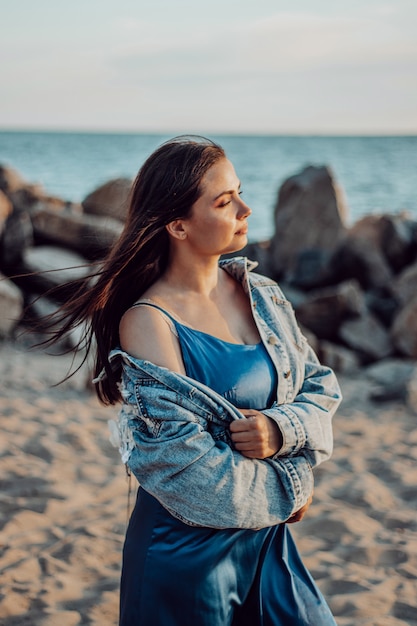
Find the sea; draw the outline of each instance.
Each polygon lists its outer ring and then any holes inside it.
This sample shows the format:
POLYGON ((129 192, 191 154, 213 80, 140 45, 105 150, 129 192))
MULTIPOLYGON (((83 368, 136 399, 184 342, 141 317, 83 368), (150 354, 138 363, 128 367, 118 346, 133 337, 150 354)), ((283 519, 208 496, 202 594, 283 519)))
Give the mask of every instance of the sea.
MULTIPOLYGON (((348 226, 367 214, 408 212, 417 221, 417 136, 297 136, 213 135, 209 137, 221 144, 234 165, 242 184, 243 197, 253 211, 250 221, 249 240, 254 241, 266 240, 273 234, 273 214, 279 189, 285 179, 299 172, 308 165, 324 165, 330 168, 336 182, 343 190, 348 210, 348 226)), ((0 165, 13 166, 28 182, 42 184, 47 193, 75 202, 80 202, 89 193, 104 182, 116 177, 134 177, 143 162, 155 148, 173 135, 132 133, 0 131, 0 165)))

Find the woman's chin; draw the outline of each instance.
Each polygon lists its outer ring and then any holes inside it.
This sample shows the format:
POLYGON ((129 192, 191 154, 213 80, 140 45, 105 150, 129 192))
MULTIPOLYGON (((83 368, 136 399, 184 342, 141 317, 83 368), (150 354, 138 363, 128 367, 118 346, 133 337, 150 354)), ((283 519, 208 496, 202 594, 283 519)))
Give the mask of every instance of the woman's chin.
POLYGON ((221 253, 223 255, 230 255, 234 253, 242 251, 246 246, 247 244, 247 237, 241 237, 241 242, 237 242, 233 245, 232 245, 221 253))

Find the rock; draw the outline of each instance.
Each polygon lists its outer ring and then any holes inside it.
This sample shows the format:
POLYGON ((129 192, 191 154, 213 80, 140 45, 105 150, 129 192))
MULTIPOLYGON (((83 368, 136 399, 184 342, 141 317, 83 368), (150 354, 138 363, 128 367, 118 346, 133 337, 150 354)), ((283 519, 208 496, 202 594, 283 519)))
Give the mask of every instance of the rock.
POLYGON ((48 292, 48 296, 60 302, 66 299, 74 291, 74 286, 68 283, 84 277, 90 273, 91 269, 85 258, 74 252, 54 246, 37 246, 25 251, 19 273, 25 275, 15 280, 23 289, 31 293, 43 293, 48 292))
POLYGON ((25 186, 26 182, 16 170, 10 167, 0 165, 0 190, 7 194, 7 195, 25 186))
POLYGON ((279 286, 284 294, 285 296, 296 310, 303 304, 307 302, 309 296, 303 291, 294 287, 294 286, 287 283, 280 283, 279 286))
POLYGON ((351 228, 348 235, 335 251, 332 258, 331 263, 339 280, 356 279, 364 289, 384 287, 391 282, 393 273, 382 252, 374 225, 374 216, 366 216, 351 228))
MULTIPOLYGON (((259 242, 249 242, 238 254, 242 256, 245 256, 249 259, 258 263, 258 265, 254 271, 267 276, 272 276, 272 269, 270 265, 270 241, 263 241, 259 242)), ((236 256, 235 252, 222 255, 222 258, 231 258, 236 256)))
POLYGON ((12 204, 6 195, 0 189, 0 236, 4 230, 4 226, 8 217, 9 217, 12 212, 12 204))
POLYGON ((414 227, 410 219, 404 214, 397 215, 367 215, 355 223, 349 230, 348 234, 335 251, 330 265, 333 266, 334 272, 340 279, 355 278, 360 282, 364 289, 389 287, 395 274, 415 257, 417 248, 414 239, 414 227))
POLYGON ((392 286, 392 290, 399 302, 403 305, 405 305, 417 295, 417 261, 415 263, 407 267, 401 274, 397 276, 392 286))
POLYGON ((353 373, 358 371, 361 367, 360 360, 354 352, 343 346, 342 346, 323 340, 319 342, 317 354, 321 363, 331 368, 337 372, 343 374, 353 373))
POLYGON ((361 315, 365 309, 365 304, 363 294, 359 286, 356 281, 347 281, 339 285, 315 291, 309 293, 305 301, 300 304, 296 309, 296 313, 298 321, 311 330, 319 339, 333 339, 337 338, 339 328, 343 321, 350 317, 361 315))
POLYGON ((399 308, 399 304, 397 298, 393 295, 391 287, 378 287, 370 289, 366 292, 365 297, 366 304, 369 310, 375 314, 385 327, 389 328, 399 308))
POLYGON ((344 223, 347 213, 341 191, 336 185, 330 171, 327 167, 319 167, 309 166, 298 174, 287 179, 280 188, 274 215, 275 219, 275 232, 271 241, 271 264, 275 277, 288 273, 293 274, 299 253, 308 250, 321 250, 329 252, 333 251, 346 234, 346 229, 344 223))
POLYGON ((364 371, 369 379, 376 384, 387 387, 394 384, 397 385, 406 385, 413 373, 415 365, 414 361, 395 358, 389 358, 366 367, 364 371))
POLYGON ((317 355, 319 351, 319 345, 320 343, 318 338, 308 329, 300 324, 299 325, 300 329, 305 338, 310 346, 317 355))
POLYGON ((399 401, 403 402, 406 400, 407 394, 406 386, 401 384, 392 384, 385 387, 380 386, 370 390, 369 395, 370 400, 380 403, 387 402, 399 401))
POLYGON ((417 365, 413 370, 409 379, 406 385, 406 400, 407 404, 412 411, 417 415, 417 365))
POLYGON ((395 318, 391 330, 391 336, 394 345, 401 354, 413 358, 417 358, 417 295, 403 307, 395 318))
POLYGON ((87 265, 85 260, 82 256, 55 246, 40 246, 29 249, 25 255, 24 260, 27 267, 31 272, 44 272, 49 273, 48 281, 53 285, 59 285, 66 281, 75 280, 84 276, 88 273, 87 265))
POLYGON ((81 202, 85 213, 90 214, 110 217, 124 221, 126 217, 128 209, 130 192, 132 187, 132 180, 125 178, 117 178, 107 182, 96 189, 92 192, 81 202))
POLYGON ((27 327, 30 327, 39 332, 45 331, 45 327, 42 323, 43 320, 57 312, 59 305, 57 303, 45 296, 30 293, 26 297, 24 316, 22 320, 22 324, 27 327))
POLYGON ((25 250, 33 245, 33 228, 29 213, 14 210, 9 216, 4 226, 3 233, 0 240, 0 265, 3 270, 9 270, 21 261, 25 250))
POLYGON ((53 211, 39 204, 32 214, 32 219, 36 241, 40 243, 53 243, 78 252, 88 259, 95 259, 104 257, 118 238, 123 228, 123 224, 118 220, 107 217, 80 214, 69 211, 53 211))
POLYGON ((376 318, 371 313, 365 312, 359 317, 344 321, 339 328, 339 336, 348 347, 356 351, 360 356, 364 363, 375 361, 388 357, 392 352, 392 346, 388 332, 376 318))
POLYGON ((17 286, 13 284, 13 282, 0 275, 0 336, 8 336, 21 318, 23 310, 23 295, 17 286))
MULTIPOLYGON (((28 294, 24 312, 24 316, 21 321, 26 330, 30 329, 32 334, 34 344, 39 343, 50 336, 51 331, 56 331, 60 328, 57 323, 51 324, 48 320, 58 312, 60 304, 45 296, 33 294, 28 294)), ((68 349, 74 349, 82 339, 87 329, 85 323, 64 334, 62 338, 52 347, 48 347, 48 353, 52 350, 57 354, 68 349)))
POLYGON ((25 211, 30 212, 32 208, 42 201, 45 202, 49 201, 50 204, 59 205, 65 205, 65 201, 55 198, 46 196, 42 188, 34 185, 27 185, 9 194, 9 198, 10 198, 16 211, 25 211))
POLYGON ((294 267, 292 271, 288 273, 288 278, 289 283, 295 286, 306 290, 320 287, 332 282, 333 277, 331 268, 329 263, 331 256, 329 252, 325 250, 315 249, 306 249, 299 252, 294 262, 294 267))
POLYGON ((388 261, 391 268, 397 273, 414 260, 417 253, 417 243, 415 240, 414 235, 417 225, 406 212, 402 212, 394 215, 382 215, 380 219, 381 227, 381 238, 380 245, 385 257, 388 261))
POLYGON ((374 364, 366 368, 365 373, 372 383, 374 383, 369 393, 369 398, 376 402, 386 402, 398 400, 404 402, 407 397, 407 387, 413 373, 415 363, 410 360, 402 360, 398 358, 389 358, 374 364))
MULTIPOLYGON (((406 214, 365 216, 349 229, 345 227, 346 209, 342 197, 327 167, 308 167, 285 182, 280 189, 275 214, 275 233, 270 241, 249 243, 241 253, 259 264, 255 271, 280 280, 283 291, 293 306, 300 326, 322 362, 342 373, 355 372, 361 365, 387 358, 395 349, 405 357, 417 358, 417 305, 412 302, 417 295, 417 223, 406 214)), ((89 261, 103 258, 120 235, 128 206, 132 182, 125 178, 111 180, 88 195, 81 206, 46 194, 41 187, 28 184, 11 168, 0 167, 0 270, 13 277, 16 285, 24 290, 29 321, 35 322, 51 312, 72 293, 75 286, 66 283, 86 276, 92 270, 89 261), (52 289, 50 300, 43 294, 52 289)), ((371 392, 377 401, 408 396, 407 384, 395 378, 379 384, 371 392)), ((67 345, 77 343, 79 335, 66 339, 67 345)))

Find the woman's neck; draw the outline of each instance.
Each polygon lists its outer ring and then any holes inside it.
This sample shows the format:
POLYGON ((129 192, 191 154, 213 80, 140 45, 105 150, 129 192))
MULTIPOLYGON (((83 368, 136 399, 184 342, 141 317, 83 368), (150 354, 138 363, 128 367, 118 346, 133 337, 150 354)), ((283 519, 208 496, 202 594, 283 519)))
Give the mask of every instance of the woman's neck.
POLYGON ((178 292, 193 294, 208 297, 212 296, 217 290, 223 273, 218 264, 219 257, 213 257, 195 259, 191 262, 185 262, 181 259, 176 259, 171 262, 160 280, 165 286, 178 292))

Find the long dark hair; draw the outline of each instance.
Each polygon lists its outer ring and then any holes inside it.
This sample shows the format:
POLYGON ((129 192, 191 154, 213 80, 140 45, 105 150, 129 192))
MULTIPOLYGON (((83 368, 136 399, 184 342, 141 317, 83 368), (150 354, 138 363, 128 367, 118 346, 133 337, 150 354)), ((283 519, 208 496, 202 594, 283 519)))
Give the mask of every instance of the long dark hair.
POLYGON ((75 349, 86 351, 84 361, 91 350, 95 352, 95 373, 96 378, 104 370, 105 374, 95 383, 97 396, 105 404, 114 404, 120 400, 118 385, 121 373, 120 366, 112 367, 108 359, 109 352, 119 344, 119 324, 123 314, 165 271, 169 258, 169 238, 165 225, 176 219, 186 218, 190 213, 192 206, 201 195, 201 180, 211 166, 225 156, 224 150, 210 139, 194 136, 180 136, 166 142, 149 156, 139 171, 132 187, 129 210, 123 231, 108 256, 95 272, 77 283, 76 294, 65 303, 54 317, 54 324, 59 323, 58 330, 53 330, 46 343, 53 344, 75 327, 84 326, 84 332, 75 349))

